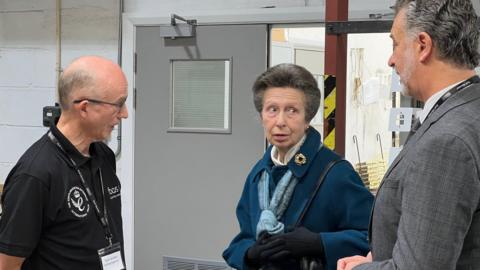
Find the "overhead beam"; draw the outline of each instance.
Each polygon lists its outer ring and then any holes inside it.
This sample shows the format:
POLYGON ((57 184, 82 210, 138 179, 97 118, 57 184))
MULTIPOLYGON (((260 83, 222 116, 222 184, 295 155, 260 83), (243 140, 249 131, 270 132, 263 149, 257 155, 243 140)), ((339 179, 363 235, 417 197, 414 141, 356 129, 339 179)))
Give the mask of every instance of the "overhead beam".
POLYGON ((368 20, 366 21, 336 21, 326 22, 326 33, 332 35, 349 34, 372 33, 389 33, 393 22, 392 20, 368 20))
MULTIPOLYGON (((326 34, 338 35, 341 34, 350 34, 373 33, 386 33, 390 32, 394 20, 357 20, 353 21, 343 20, 337 21, 327 21, 325 24, 326 30, 326 34)), ((480 28, 480 17, 477 21, 477 27, 480 28)))

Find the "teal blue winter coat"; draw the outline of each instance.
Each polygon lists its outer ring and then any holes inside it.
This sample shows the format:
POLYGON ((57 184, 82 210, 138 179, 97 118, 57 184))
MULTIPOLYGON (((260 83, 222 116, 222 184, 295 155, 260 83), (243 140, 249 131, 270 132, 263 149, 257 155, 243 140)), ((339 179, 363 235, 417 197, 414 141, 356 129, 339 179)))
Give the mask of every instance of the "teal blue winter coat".
MULTIPOLYGON (((326 261, 325 269, 336 270, 336 261, 340 258, 355 255, 366 255, 369 250, 367 238, 368 225, 373 199, 372 194, 366 189, 358 175, 348 161, 342 161, 334 166, 327 175, 320 189, 304 219, 302 225, 311 231, 319 233, 323 242, 326 261)), ((315 187, 322 169, 333 159, 339 159, 338 155, 326 147, 320 147, 320 134, 314 129, 309 127, 306 140, 299 150, 306 158, 306 163, 302 165, 295 164, 294 158, 285 166, 274 166, 270 157, 271 147, 268 148, 263 157, 254 167, 248 176, 239 202, 236 211, 237 218, 240 226, 240 231, 223 253, 223 257, 230 266, 236 269, 250 269, 245 265, 244 258, 246 252, 255 242, 255 232, 260 213, 257 187, 262 171, 266 170, 274 181, 270 181, 272 189, 287 169, 291 170, 294 176, 299 179, 289 206, 285 212, 281 221, 285 224, 285 228, 292 226, 297 220, 312 192, 315 187)), ((289 265, 288 270, 295 270, 289 265)))

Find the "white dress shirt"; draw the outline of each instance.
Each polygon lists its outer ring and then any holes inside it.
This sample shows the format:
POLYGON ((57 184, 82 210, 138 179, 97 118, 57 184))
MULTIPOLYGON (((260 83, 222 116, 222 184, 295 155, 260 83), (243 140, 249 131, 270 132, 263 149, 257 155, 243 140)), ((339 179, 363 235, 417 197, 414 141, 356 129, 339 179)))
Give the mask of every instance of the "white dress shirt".
POLYGON ((460 81, 458 82, 450 85, 440 91, 439 91, 430 97, 425 103, 423 110, 418 113, 417 115, 419 119, 420 123, 424 124, 423 123, 428 115, 435 105, 440 98, 451 89, 459 84, 464 81, 460 81))

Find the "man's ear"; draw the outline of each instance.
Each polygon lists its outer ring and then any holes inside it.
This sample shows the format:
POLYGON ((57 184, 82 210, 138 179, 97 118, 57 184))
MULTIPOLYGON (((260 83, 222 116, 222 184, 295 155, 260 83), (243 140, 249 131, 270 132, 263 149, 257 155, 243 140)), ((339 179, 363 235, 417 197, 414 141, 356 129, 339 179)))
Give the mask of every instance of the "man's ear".
POLYGON ((77 104, 77 108, 81 117, 86 117, 88 113, 87 110, 88 105, 88 101, 86 100, 85 100, 81 101, 81 102, 77 104))
POLYGON ((433 53, 433 44, 431 36, 428 33, 424 32, 420 32, 417 37, 418 49, 419 59, 422 63, 423 62, 427 61, 433 53))

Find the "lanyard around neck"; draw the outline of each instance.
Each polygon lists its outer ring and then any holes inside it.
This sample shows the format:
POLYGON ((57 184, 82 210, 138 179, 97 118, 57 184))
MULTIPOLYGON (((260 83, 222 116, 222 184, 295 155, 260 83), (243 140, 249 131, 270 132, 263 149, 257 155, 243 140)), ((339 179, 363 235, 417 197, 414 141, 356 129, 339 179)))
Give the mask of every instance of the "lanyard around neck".
POLYGON ((441 106, 444 102, 455 94, 468 87, 473 84, 479 83, 480 81, 480 77, 476 75, 475 75, 464 81, 448 91, 438 100, 430 111, 425 119, 426 120, 430 114, 431 114, 441 106))
POLYGON ((100 221, 105 232, 105 236, 111 247, 112 243, 112 234, 109 226, 108 217, 108 212, 106 204, 105 194, 104 190, 102 173, 100 167, 99 170, 100 180, 102 192, 103 208, 103 212, 101 211, 96 199, 93 193, 90 188, 86 182, 84 177, 76 163, 72 158, 65 150, 53 133, 49 130, 48 136, 53 143, 66 155, 74 167, 76 171, 80 178, 83 187, 86 191, 88 197, 94 206, 96 214, 100 221))

